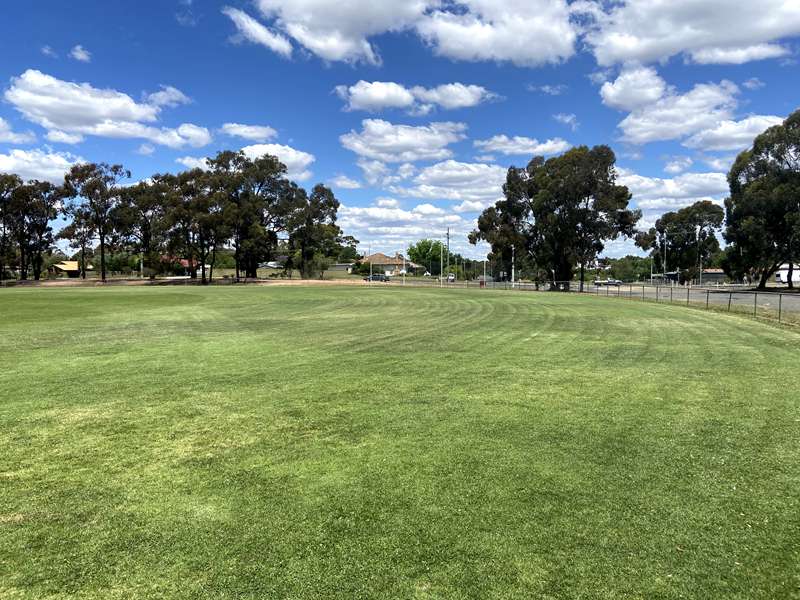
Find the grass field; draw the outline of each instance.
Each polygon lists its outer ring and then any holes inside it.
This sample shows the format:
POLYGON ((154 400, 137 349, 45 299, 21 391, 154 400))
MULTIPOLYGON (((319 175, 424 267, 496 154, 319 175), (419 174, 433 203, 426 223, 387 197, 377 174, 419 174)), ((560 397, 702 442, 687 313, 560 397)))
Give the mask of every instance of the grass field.
POLYGON ((800 597, 800 335, 749 320, 683 308, 574 295, 426 289, 257 287, 2 290, 0 298, 0 598, 139 598, 482 598, 779 599, 800 597))

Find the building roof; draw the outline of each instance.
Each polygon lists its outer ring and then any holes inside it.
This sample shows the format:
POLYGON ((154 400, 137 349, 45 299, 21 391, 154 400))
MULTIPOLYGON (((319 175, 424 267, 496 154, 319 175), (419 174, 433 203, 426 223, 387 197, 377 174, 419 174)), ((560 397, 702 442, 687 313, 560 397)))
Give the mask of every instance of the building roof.
POLYGON ((374 253, 363 258, 361 262, 364 263, 371 263, 375 265, 385 265, 398 266, 402 267, 405 263, 406 268, 419 268, 422 266, 404 258, 402 254, 398 253, 393 257, 390 257, 382 253, 374 253))
POLYGON ((724 270, 720 268, 709 268, 707 269, 703 269, 703 273, 706 274, 724 274, 724 270))
POLYGON ((60 263, 54 264, 53 267, 62 271, 80 271, 80 266, 78 261, 63 261, 60 263))

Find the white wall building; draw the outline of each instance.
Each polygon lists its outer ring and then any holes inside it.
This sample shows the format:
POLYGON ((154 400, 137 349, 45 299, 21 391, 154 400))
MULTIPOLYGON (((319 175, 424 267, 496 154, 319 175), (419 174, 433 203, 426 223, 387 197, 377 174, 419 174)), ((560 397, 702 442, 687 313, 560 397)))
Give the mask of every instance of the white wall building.
MULTIPOLYGON (((781 284, 788 284, 790 264, 786 263, 781 265, 775 275, 775 282, 781 284)), ((792 278, 792 282, 800 284, 800 265, 795 264, 793 268, 792 278)))

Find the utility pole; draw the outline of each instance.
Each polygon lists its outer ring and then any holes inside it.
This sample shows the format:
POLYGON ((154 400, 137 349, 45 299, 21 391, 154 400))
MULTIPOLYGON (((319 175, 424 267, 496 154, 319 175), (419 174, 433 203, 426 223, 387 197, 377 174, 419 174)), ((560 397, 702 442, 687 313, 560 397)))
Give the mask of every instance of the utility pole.
POLYGON ((440 241, 440 273, 439 277, 440 281, 440 289, 443 285, 442 274, 443 258, 443 246, 440 241))
POLYGON ((447 275, 449 279, 449 269, 450 247, 450 235, 449 228, 448 226, 446 235, 447 243, 447 275))
POLYGON ((371 242, 368 247, 369 269, 369 283, 371 286, 372 280, 373 271, 371 257, 372 256, 371 249, 371 242))

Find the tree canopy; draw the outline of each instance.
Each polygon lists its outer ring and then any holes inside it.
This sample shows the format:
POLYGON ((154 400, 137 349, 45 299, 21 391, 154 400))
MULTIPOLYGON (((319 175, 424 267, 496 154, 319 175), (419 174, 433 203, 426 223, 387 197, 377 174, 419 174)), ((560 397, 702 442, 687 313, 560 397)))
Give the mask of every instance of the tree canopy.
POLYGON ((641 213, 627 209, 631 196, 627 188, 616 184, 615 155, 608 146, 580 146, 554 158, 534 157, 525 169, 510 167, 503 190, 504 198, 484 211, 478 220, 478 227, 468 238, 473 244, 482 239, 491 245, 493 258, 497 258, 507 272, 511 271, 512 253, 516 255, 516 268, 531 271, 534 279, 554 282, 571 280, 576 265, 580 268, 582 284, 586 265, 594 261, 603 250, 606 242, 621 236, 632 236, 641 213))
POLYGON ((770 128, 755 139, 752 148, 739 154, 728 175, 731 196, 725 201, 726 223, 725 238, 728 243, 725 253, 724 266, 729 275, 738 278, 746 276, 758 281, 759 288, 764 288, 769 279, 784 262, 789 263, 791 270, 800 253, 800 110, 790 115, 782 124, 770 128))

